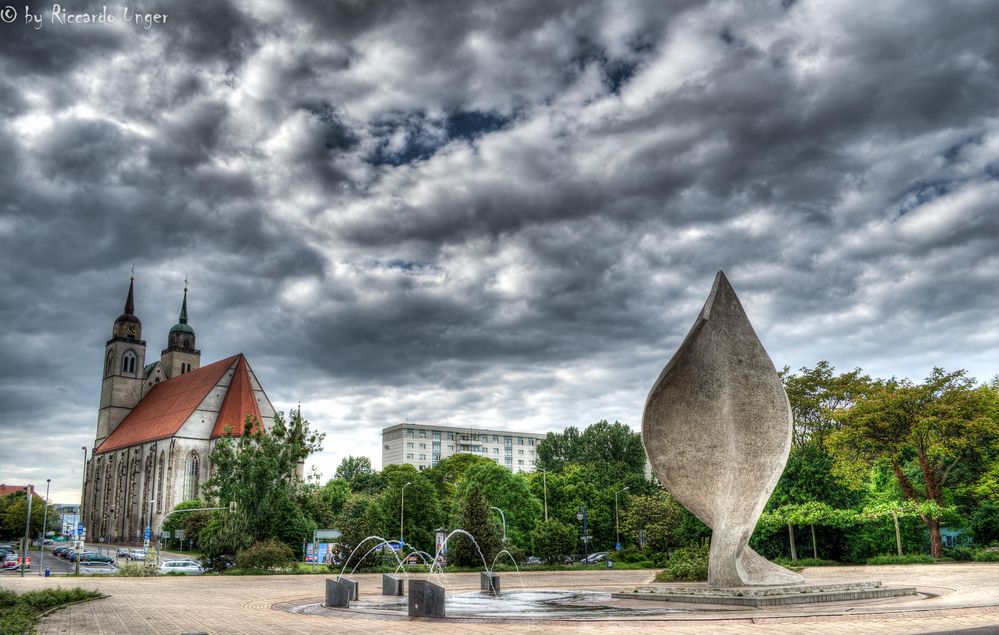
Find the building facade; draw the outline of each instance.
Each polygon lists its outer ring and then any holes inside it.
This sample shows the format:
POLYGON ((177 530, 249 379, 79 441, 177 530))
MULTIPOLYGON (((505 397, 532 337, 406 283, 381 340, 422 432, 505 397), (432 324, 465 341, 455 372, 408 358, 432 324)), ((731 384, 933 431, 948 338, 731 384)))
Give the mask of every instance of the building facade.
POLYGON ((537 445, 545 438, 544 434, 434 425, 403 423, 382 429, 382 467, 395 464, 409 464, 421 470, 434 466, 441 460, 459 453, 470 453, 488 458, 516 473, 535 471, 537 445))
POLYGON ((123 314, 116 319, 104 353, 101 397, 93 451, 87 463, 82 503, 87 542, 142 543, 146 526, 155 532, 162 518, 180 502, 200 498, 201 487, 211 472, 209 456, 218 439, 230 429, 234 436, 242 435, 248 415, 261 426, 273 418, 275 411, 244 355, 238 354, 202 367, 193 329, 188 323, 186 287, 178 323, 169 330, 166 347, 157 361, 147 363, 141 323, 134 311, 134 275, 130 283, 123 314))

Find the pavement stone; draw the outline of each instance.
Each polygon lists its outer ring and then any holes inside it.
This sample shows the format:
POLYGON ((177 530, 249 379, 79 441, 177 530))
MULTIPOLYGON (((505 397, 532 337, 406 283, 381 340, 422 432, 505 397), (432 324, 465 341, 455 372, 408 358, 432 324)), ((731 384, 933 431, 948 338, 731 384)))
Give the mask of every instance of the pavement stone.
MULTIPOLYGON (((515 630, 528 634, 575 633, 652 633, 668 629, 670 633, 818 633, 925 633, 999 627, 999 563, 956 563, 952 564, 863 567, 827 567, 807 569, 803 572, 808 583, 828 583, 834 580, 881 580, 887 585, 914 585, 924 596, 860 602, 758 609, 744 607, 637 619, 595 621, 495 622, 476 620, 434 620, 374 617, 343 611, 336 617, 291 613, 281 607, 321 601, 326 576, 226 576, 131 578, 3 578, 2 586, 21 592, 38 588, 79 586, 104 592, 109 597, 60 609, 41 620, 40 634, 198 633, 255 634, 302 633, 459 633, 471 635, 515 630)), ((597 590, 622 590, 651 582, 655 572, 610 570, 597 572, 524 572, 523 586, 538 588, 581 588, 597 590)), ((447 574, 449 592, 478 590, 479 574, 447 574)), ((381 593, 381 574, 356 574, 362 596, 381 593)), ((519 586, 519 580, 507 574, 507 589, 519 586)))

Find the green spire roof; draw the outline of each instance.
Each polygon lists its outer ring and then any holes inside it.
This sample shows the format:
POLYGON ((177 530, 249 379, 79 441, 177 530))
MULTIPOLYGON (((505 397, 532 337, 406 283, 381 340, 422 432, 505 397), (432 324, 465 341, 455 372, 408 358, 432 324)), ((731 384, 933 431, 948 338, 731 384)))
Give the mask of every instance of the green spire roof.
POLYGON ((179 318, 179 323, 175 325, 170 329, 170 333, 184 332, 194 334, 193 328, 188 325, 187 306, 187 299, 188 289, 185 284, 184 292, 184 296, 179 318))

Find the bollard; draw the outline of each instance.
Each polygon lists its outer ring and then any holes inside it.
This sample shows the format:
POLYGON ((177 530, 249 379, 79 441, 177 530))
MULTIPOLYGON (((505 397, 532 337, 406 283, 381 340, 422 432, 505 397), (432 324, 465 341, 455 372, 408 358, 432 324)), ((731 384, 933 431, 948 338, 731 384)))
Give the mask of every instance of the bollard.
POLYGON ((326 579, 326 600, 324 606, 331 608, 348 608, 352 594, 352 588, 347 585, 343 584, 338 580, 326 579))
POLYGON ((445 588, 425 580, 411 580, 409 585, 408 612, 409 617, 445 617, 445 588))
POLYGON ((389 596, 400 596, 404 595, 404 579, 400 577, 388 574, 383 574, 382 579, 382 594, 389 596))
POLYGON ((359 596, 358 587, 359 583, 350 579, 343 577, 338 577, 337 582, 345 586, 350 589, 350 600, 357 601, 359 596))
POLYGON ((500 591, 500 576, 492 572, 480 572, 480 590, 489 592, 497 595, 500 591))
POLYGON ((51 571, 50 573, 50 569, 46 567, 44 570, 44 577, 50 577, 51 571))

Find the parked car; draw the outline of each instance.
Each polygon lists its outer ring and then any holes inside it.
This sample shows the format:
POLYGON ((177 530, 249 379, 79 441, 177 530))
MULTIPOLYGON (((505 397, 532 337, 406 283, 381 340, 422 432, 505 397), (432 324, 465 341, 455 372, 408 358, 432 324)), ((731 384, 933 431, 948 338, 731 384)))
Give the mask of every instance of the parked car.
POLYGON ((177 573, 187 575, 200 575, 205 571, 197 562, 190 560, 171 560, 160 563, 160 574, 177 573))
POLYGON ((608 552, 595 552, 590 554, 581 561, 585 564, 591 564, 601 562, 605 560, 608 556, 608 552))
POLYGON ((525 565, 539 565, 543 563, 542 558, 535 556, 529 556, 525 562, 525 565))
POLYGON ((145 552, 142 550, 129 550, 125 556, 125 557, 131 561, 145 561, 145 552))
POLYGON ((117 573, 118 568, 114 563, 102 562, 81 562, 80 573, 82 575, 113 575, 117 573))
POLYGON ((56 556, 61 556, 61 554, 65 552, 68 548, 69 547, 64 546, 60 546, 53 549, 52 554, 56 556))
POLYGON ((80 557, 80 565, 94 563, 103 563, 114 564, 114 558, 106 555, 96 553, 86 552, 80 557))
POLYGON ((116 557, 121 558, 128 558, 131 550, 126 547, 119 547, 116 552, 116 557))
POLYGON ((76 552, 73 548, 68 548, 60 554, 61 558, 72 561, 71 560, 76 552))
MULTIPOLYGON (((22 558, 15 553, 9 553, 3 557, 2 564, 2 569, 13 569, 18 570, 22 568, 22 558)), ((30 556, 24 561, 23 568, 26 570, 30 570, 31 566, 31 559, 30 556)))

